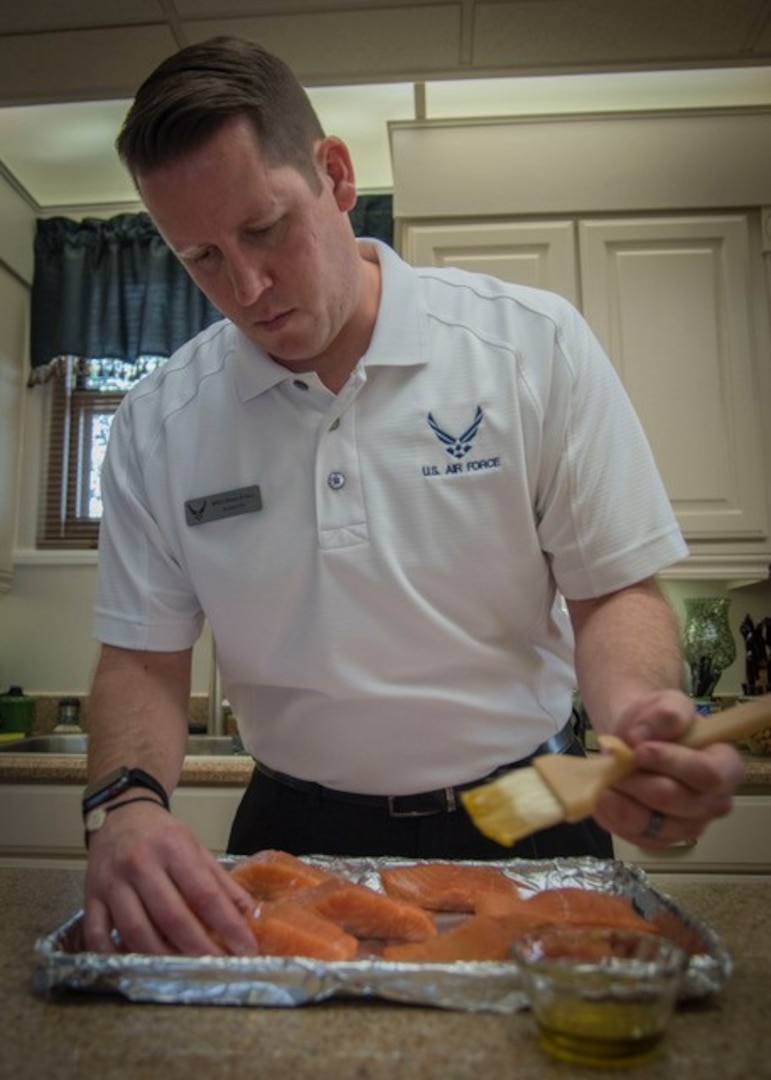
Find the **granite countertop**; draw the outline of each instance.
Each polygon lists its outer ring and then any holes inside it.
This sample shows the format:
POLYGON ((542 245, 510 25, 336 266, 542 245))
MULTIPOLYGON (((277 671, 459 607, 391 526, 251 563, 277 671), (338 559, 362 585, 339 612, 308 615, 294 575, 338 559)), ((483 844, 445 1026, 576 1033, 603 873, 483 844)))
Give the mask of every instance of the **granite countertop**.
POLYGON ((0 891, 4 905, 0 934, 0 997, 3 1002, 4 1031, 0 1039, 0 1075, 22 1080, 46 1076, 64 1080, 153 1080, 161 1074, 168 1080, 199 1076, 211 1080, 257 1075, 263 1080, 421 1080, 441 1076, 447 1080, 504 1080, 511 1078, 554 1080, 633 1076, 642 1080, 699 1080, 715 1074, 722 1080, 760 1080, 771 1075, 771 1029, 768 1018, 771 941, 767 915, 771 907, 771 884, 748 878, 737 883, 702 884, 669 879, 666 889, 689 911, 711 925, 734 957, 736 972, 715 998, 679 1007, 658 1057, 634 1070, 594 1072, 562 1065, 545 1056, 536 1043, 531 1014, 475 1014, 366 1001, 336 1001, 291 1009, 132 1004, 115 997, 63 993, 44 999, 33 990, 33 943, 53 930, 81 906, 83 879, 80 870, 0 868, 0 891))
MULTIPOLYGON (((67 754, 59 755, 48 753, 40 754, 3 752, 0 756, 0 783, 70 783, 82 785, 86 779, 86 764, 84 755, 67 754)), ((193 755, 185 758, 180 783, 184 785, 229 786, 244 787, 251 776, 254 765, 253 759, 245 754, 228 756, 193 755)), ((769 762, 769 783, 771 783, 771 758, 769 762)))
MULTIPOLYGON (((85 783, 85 757, 81 755, 64 755, 3 752, 0 756, 0 783, 85 783)), ((213 756, 199 755, 186 757, 180 781, 182 785, 202 785, 206 786, 229 785, 243 787, 251 776, 254 761, 247 754, 228 756, 213 756)), ((740 794, 765 793, 771 789, 771 756, 761 757, 745 753, 744 758, 746 773, 740 794)))

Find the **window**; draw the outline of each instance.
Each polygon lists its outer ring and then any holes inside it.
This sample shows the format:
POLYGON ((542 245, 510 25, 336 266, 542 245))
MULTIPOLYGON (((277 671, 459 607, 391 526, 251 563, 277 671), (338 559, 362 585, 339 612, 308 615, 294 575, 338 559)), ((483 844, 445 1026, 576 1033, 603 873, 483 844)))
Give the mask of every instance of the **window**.
POLYGON ((128 388, 198 332, 222 316, 201 293, 162 240, 147 214, 124 214, 105 220, 88 217, 78 222, 59 216, 38 221, 35 239, 35 268, 31 301, 30 387, 51 381, 51 411, 48 432, 47 470, 38 531, 38 547, 97 547, 101 513, 100 472, 112 418, 128 388))
POLYGON ((96 547, 102 511, 100 476, 113 416, 129 387, 163 361, 163 357, 144 357, 138 366, 106 361, 82 361, 74 357, 60 358, 61 375, 53 380, 48 465, 48 478, 39 546, 44 547, 96 547))

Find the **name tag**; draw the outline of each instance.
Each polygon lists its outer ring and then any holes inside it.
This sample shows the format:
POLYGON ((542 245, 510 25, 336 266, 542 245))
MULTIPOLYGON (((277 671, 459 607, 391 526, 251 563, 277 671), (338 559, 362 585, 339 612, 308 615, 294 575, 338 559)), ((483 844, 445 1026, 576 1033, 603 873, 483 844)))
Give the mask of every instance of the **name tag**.
POLYGON ((186 501, 184 505, 186 521, 189 526, 195 526, 209 522, 259 511, 263 507, 259 485, 250 486, 204 496, 186 501))

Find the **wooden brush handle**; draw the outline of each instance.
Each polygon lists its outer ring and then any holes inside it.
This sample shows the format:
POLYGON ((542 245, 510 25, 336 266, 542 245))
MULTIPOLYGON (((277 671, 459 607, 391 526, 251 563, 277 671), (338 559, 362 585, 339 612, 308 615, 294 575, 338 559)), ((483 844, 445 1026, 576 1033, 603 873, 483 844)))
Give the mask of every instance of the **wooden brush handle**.
POLYGON ((679 741, 681 745, 697 749, 719 742, 731 742, 751 735, 771 725, 771 693, 745 703, 730 707, 722 711, 708 716, 698 715, 689 730, 679 741))

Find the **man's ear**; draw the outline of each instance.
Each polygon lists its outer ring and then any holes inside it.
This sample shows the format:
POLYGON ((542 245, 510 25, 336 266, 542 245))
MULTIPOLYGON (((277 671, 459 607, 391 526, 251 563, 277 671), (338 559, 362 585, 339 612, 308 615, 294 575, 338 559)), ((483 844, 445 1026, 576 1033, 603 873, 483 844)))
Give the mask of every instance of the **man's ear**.
POLYGON ((315 151, 316 159, 323 181, 329 185, 340 210, 346 212, 350 211, 356 203, 357 196, 354 169, 350 153, 346 144, 336 136, 328 136, 317 143, 315 151))

